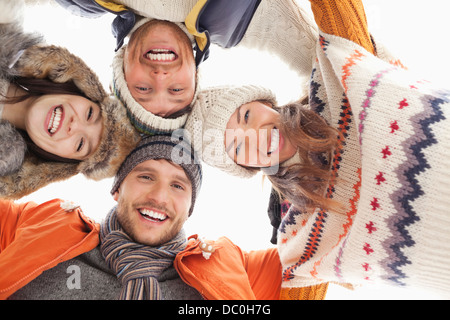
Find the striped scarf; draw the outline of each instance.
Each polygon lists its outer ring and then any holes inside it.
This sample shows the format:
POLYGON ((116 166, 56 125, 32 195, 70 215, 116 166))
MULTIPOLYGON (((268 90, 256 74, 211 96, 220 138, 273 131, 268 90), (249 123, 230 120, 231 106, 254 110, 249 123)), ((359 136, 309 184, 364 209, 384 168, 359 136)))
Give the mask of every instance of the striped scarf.
POLYGON ((122 229, 117 219, 116 208, 113 208, 108 215, 102 225, 100 233, 101 247, 101 252, 108 265, 116 274, 123 286, 119 298, 123 300, 159 300, 163 299, 157 279, 159 275, 173 264, 175 256, 185 248, 186 244, 186 237, 182 229, 175 238, 159 247, 152 247, 134 242, 122 229))

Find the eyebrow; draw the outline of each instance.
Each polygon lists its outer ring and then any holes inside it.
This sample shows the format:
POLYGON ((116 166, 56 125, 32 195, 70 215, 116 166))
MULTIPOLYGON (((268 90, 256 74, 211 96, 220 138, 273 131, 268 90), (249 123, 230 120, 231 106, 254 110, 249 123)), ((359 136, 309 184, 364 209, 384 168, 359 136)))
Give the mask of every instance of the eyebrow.
POLYGON ((233 139, 233 141, 228 145, 226 149, 226 153, 229 153, 230 149, 231 150, 235 143, 235 139, 233 139))
POLYGON ((137 102, 144 103, 148 102, 152 99, 144 98, 139 98, 138 97, 137 102))
POLYGON ((150 172, 156 172, 156 170, 150 167, 146 166, 139 166, 139 165, 135 167, 132 171, 141 172, 149 171, 150 172))
POLYGON ((92 143, 90 139, 86 137, 84 137, 84 145, 81 151, 83 152, 84 150, 84 153, 82 157, 85 159, 89 157, 91 155, 92 147, 92 143))
MULTIPOLYGON (((142 103, 149 103, 153 100, 150 98, 137 98, 136 101, 141 104, 142 103)), ((178 98, 174 99, 169 99, 169 103, 182 104, 184 104, 184 101, 182 99, 178 98)))
POLYGON ((94 123, 96 123, 100 121, 103 117, 102 115, 102 111, 101 107, 99 107, 99 111, 97 115, 97 117, 94 123))
POLYGON ((241 114, 241 108, 243 106, 240 106, 239 108, 238 106, 237 113, 237 123, 240 124, 241 117, 240 112, 241 114))
MULTIPOLYGON (((236 138, 235 136, 233 142, 228 145, 226 149, 226 153, 230 153, 229 152, 236 143, 236 138)), ((241 115, 241 107, 243 106, 239 106, 237 109, 237 123, 240 124, 241 117, 240 113, 241 115)))
POLYGON ((228 146, 226 149, 226 153, 228 154, 233 147, 234 149, 234 145, 237 144, 236 138, 237 140, 236 135, 233 140, 228 146))
MULTIPOLYGON (((92 149, 92 143, 91 139, 86 139, 87 148, 85 148, 87 151, 84 156, 85 157, 87 157, 91 155, 92 149)), ((93 124, 96 124, 102 120, 102 111, 100 107, 99 110, 97 114, 97 116, 93 124)), ((99 145, 100 147, 102 137, 100 136, 99 141, 99 145)), ((102 135, 104 129, 106 128, 102 128, 100 135, 102 135)))
MULTIPOLYGON (((137 166, 131 171, 140 172, 147 172, 156 173, 159 172, 155 169, 151 167, 147 166, 137 166)), ((192 185, 190 180, 189 179, 178 174, 174 174, 176 175, 172 175, 171 178, 177 180, 181 181, 183 183, 191 186, 192 185)))
MULTIPOLYGON (((187 94, 188 93, 183 93, 183 94, 175 96, 168 98, 169 100, 169 102, 182 103, 183 103, 183 101, 182 97, 186 96, 187 94)), ((145 97, 139 97, 134 99, 139 102, 149 102, 154 99, 150 98, 152 97, 147 97, 147 96, 145 97)), ((142 94, 140 92, 136 92, 140 95, 142 94)))
POLYGON ((189 179, 188 179, 184 177, 179 175, 176 175, 172 177, 176 179, 174 180, 178 180, 185 184, 190 186, 192 185, 189 179))

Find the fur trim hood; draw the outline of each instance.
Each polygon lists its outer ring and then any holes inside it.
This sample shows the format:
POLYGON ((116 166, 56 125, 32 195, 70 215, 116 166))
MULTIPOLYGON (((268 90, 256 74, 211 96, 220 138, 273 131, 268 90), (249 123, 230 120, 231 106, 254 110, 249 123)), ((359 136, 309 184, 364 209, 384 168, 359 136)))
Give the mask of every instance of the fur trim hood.
MULTIPOLYGON (((25 152, 22 165, 16 170, 0 177, 0 198, 18 199, 50 183, 67 179, 79 173, 84 174, 87 178, 97 180, 113 177, 121 164, 132 149, 138 144, 140 137, 138 133, 131 124, 120 101, 106 93, 95 73, 79 58, 72 54, 65 48, 43 44, 40 36, 33 34, 23 34, 18 24, 12 23, 2 24, 0 20, 0 42, 2 46, 0 50, 0 79, 9 80, 16 76, 46 78, 54 82, 61 83, 71 81, 90 99, 99 104, 102 111, 103 123, 103 130, 100 145, 93 155, 88 159, 78 163, 65 163, 48 161, 37 157, 29 152, 25 152)), ((3 135, 3 130, 0 139, 0 143, 8 146, 11 142, 10 136, 3 135)), ((17 152, 12 162, 17 163, 20 155, 20 146, 14 146, 17 152)), ((6 129, 5 123, 1 123, 0 127, 6 129)))
POLYGON ((18 170, 22 164, 25 156, 26 144, 23 138, 19 132, 8 122, 4 120, 0 120, 0 176, 10 174, 18 170))

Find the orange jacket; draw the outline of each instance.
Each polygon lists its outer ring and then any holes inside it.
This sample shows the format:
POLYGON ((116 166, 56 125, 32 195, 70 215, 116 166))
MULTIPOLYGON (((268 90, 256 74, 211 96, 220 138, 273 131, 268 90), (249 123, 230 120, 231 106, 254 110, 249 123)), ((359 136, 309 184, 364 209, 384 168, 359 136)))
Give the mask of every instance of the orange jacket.
POLYGON ((209 242, 215 250, 207 261, 203 255, 203 250, 199 247, 200 241, 197 236, 192 236, 185 250, 177 255, 174 265, 184 282, 198 290, 205 299, 214 300, 278 300, 280 296, 281 280, 281 265, 276 248, 264 250, 245 252, 226 238, 222 237, 217 240, 209 242))
MULTIPOLYGON (((69 212, 61 208, 62 200, 57 199, 38 205, 32 202, 20 204, 5 200, 0 200, 0 299, 5 299, 45 271, 64 261, 68 260, 93 249, 99 244, 99 225, 84 215, 79 208, 69 212)), ((215 251, 207 261, 198 245, 200 241, 194 237, 188 243, 187 248, 176 257, 175 265, 182 279, 197 290, 207 299, 278 299, 281 285, 281 266, 276 249, 246 253, 226 238, 221 238, 213 243, 215 251)))
POLYGON ((12 201, 0 200, 0 299, 5 299, 38 276, 44 271, 49 269, 64 261, 71 259, 83 253, 93 249, 99 244, 99 225, 83 215, 80 209, 76 209, 71 212, 67 212, 61 208, 62 200, 53 200, 40 205, 30 202, 22 204, 16 204, 12 201))

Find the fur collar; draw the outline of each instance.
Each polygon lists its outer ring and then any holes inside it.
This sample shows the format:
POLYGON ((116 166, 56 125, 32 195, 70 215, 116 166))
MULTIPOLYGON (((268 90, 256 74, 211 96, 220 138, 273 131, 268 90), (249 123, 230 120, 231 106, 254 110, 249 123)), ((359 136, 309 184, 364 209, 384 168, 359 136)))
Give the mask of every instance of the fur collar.
POLYGON ((35 34, 24 34, 19 25, 11 23, 7 24, 0 23, 0 42, 2 46, 0 57, 0 78, 8 81, 15 76, 45 78, 58 83, 73 81, 85 94, 88 98, 100 105, 103 119, 103 131, 100 145, 94 154, 87 160, 77 163, 63 163, 47 161, 38 158, 27 152, 17 137, 18 132, 4 121, 0 126, 1 144, 4 149, 0 149, 3 161, 5 154, 11 155, 7 165, 8 169, 0 169, 0 198, 18 199, 50 183, 67 179, 74 175, 81 173, 91 179, 98 180, 114 176, 119 167, 126 157, 140 140, 140 136, 131 124, 127 116, 124 106, 116 99, 106 93, 95 73, 78 57, 72 54, 65 48, 42 43, 42 38, 35 34), (18 57, 17 52, 24 50, 15 64, 10 63, 18 57))

